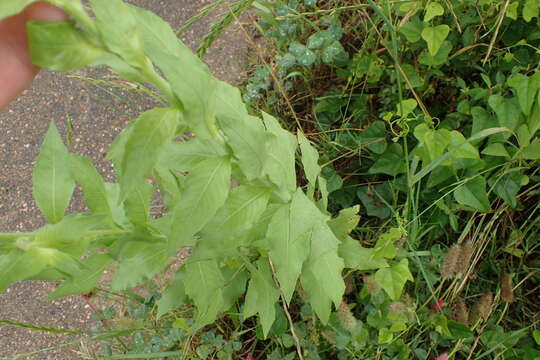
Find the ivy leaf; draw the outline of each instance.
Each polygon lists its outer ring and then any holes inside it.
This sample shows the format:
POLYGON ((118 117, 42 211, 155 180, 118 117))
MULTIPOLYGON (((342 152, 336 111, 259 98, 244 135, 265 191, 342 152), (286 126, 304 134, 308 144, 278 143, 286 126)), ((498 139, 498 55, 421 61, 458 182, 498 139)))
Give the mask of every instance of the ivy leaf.
POLYGON ((343 240, 355 229, 359 222, 360 218, 358 214, 361 206, 357 205, 352 207, 340 210, 338 216, 328 221, 328 225, 339 240, 343 240))
POLYGON ((537 94, 540 87, 540 72, 538 72, 533 75, 529 77, 522 74, 514 74, 509 77, 507 81, 508 85, 515 89, 522 110, 525 115, 529 116, 537 94))
POLYGON ((533 18, 540 16, 539 15, 540 6, 537 0, 526 0, 523 9, 523 17, 526 22, 530 22, 533 18))
POLYGON ((170 108, 157 108, 146 112, 136 119, 125 145, 122 160, 120 182, 122 193, 124 198, 137 188, 151 172, 161 152, 166 144, 174 137, 174 133, 179 120, 179 110, 170 108))
POLYGON ((405 172, 405 164, 403 154, 402 146, 397 143, 392 143, 387 149, 376 161, 368 171, 369 174, 376 174, 381 173, 386 174, 392 176, 405 172))
POLYGON ((346 237, 340 245, 339 248, 339 256, 344 259, 344 264, 346 268, 354 269, 360 271, 366 271, 379 269, 389 266, 387 261, 383 258, 376 256, 375 249, 362 247, 358 241, 353 239, 350 237, 346 237))
POLYGON ((66 280, 55 289, 48 297, 49 300, 55 299, 69 295, 90 293, 95 288, 99 281, 103 272, 109 264, 113 262, 113 258, 104 253, 102 254, 92 254, 85 260, 82 268, 78 271, 72 274, 70 278, 66 280))
POLYGON ((450 29, 448 25, 444 24, 433 27, 427 27, 422 30, 421 36, 427 43, 430 55, 435 56, 438 52, 443 42, 447 37, 449 33, 450 29))
POLYGON ((223 157, 219 158, 210 158, 201 162, 194 167, 186 179, 184 192, 181 200, 173 212, 173 217, 174 221, 170 238, 175 240, 170 244, 175 248, 182 246, 190 246, 194 245, 194 241, 193 236, 202 229, 207 222, 215 215, 217 211, 225 202, 228 197, 231 179, 231 165, 228 158, 223 157))
POLYGON ((479 211, 486 212, 490 211, 490 204, 486 190, 486 184, 485 179, 481 176, 477 176, 474 178, 466 182, 462 185, 457 188, 454 192, 454 197, 458 203, 464 205, 469 206, 479 211))
POLYGON ((258 313, 264 336, 266 338, 275 320, 275 305, 279 298, 279 292, 274 283, 269 263, 262 258, 256 262, 257 268, 250 264, 246 264, 251 273, 251 277, 245 299, 243 311, 243 315, 246 319, 258 313))
POLYGON ((296 282, 302 271, 302 267, 309 255, 310 240, 313 227, 322 220, 322 216, 320 212, 299 188, 295 193, 290 203, 281 206, 272 217, 268 227, 265 241, 268 249, 270 258, 274 264, 278 280, 286 301, 289 302, 296 287, 296 282))
POLYGON ((100 175, 93 165, 90 158, 81 156, 74 154, 69 154, 69 166, 76 181, 81 185, 85 198, 86 206, 95 214, 100 214, 111 215, 111 211, 104 182, 100 175))
POLYGON ((71 22, 54 22, 32 21, 27 24, 27 30, 29 46, 29 53, 34 65, 41 67, 59 71, 67 71, 81 68, 90 64, 104 52, 102 50, 94 46, 78 28, 71 22))
POLYGON ((132 10, 123 0, 91 0, 90 3, 93 11, 96 17, 96 25, 101 38, 109 50, 122 58, 130 65, 139 68, 145 66, 146 57, 144 53, 143 45, 136 19, 132 10))
POLYGON ((311 234, 311 244, 309 256, 303 268, 300 279, 303 288, 309 296, 309 300, 316 313, 323 324, 327 324, 331 310, 331 301, 338 308, 340 304, 345 290, 345 286, 342 275, 342 271, 344 267, 344 260, 338 256, 338 246, 340 243, 327 225, 323 223, 318 223, 314 228, 311 234))
POLYGON ((170 311, 177 308, 186 302, 186 295, 184 285, 184 274, 181 272, 177 272, 174 279, 167 287, 161 296, 157 303, 157 317, 158 319, 170 311))
POLYGON ((424 18, 424 22, 428 22, 432 19, 436 17, 444 14, 444 9, 439 3, 432 1, 434 2, 430 2, 426 9, 426 12, 424 18))
POLYGON ((243 102, 239 90, 223 82, 220 82, 217 89, 216 94, 217 101, 216 106, 216 114, 218 123, 228 141, 228 145, 232 148, 234 156, 238 159, 238 164, 248 180, 261 177, 266 161, 268 149, 268 138, 264 131, 264 127, 260 119, 249 115, 243 102))
POLYGON ((521 119, 521 115, 520 106, 517 98, 505 98, 500 95, 491 95, 488 100, 488 103, 495 113, 499 122, 500 126, 506 127, 513 131, 517 129, 521 119))
POLYGON ((23 11, 26 7, 34 2, 39 0, 19 0, 17 1, 0 1, 0 20, 5 18, 19 13, 23 11))
POLYGON ((379 269, 375 274, 375 279, 393 301, 399 300, 402 294, 406 281, 415 281, 409 270, 408 263, 408 259, 404 258, 399 262, 390 267, 379 269))
POLYGON ((62 219, 71 199, 74 190, 75 184, 68 167, 69 155, 53 120, 50 126, 43 143, 33 171, 33 195, 39 208, 47 220, 52 223, 57 223, 62 219))

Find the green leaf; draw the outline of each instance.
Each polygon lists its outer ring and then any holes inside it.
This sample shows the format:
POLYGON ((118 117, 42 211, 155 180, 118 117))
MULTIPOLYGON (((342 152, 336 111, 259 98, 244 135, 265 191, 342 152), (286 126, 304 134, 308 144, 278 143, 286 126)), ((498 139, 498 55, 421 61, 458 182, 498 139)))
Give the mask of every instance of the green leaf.
POLYGON ((359 222, 360 218, 358 214, 361 206, 357 205, 356 206, 340 210, 338 216, 328 221, 328 225, 339 240, 343 240, 355 229, 359 222))
POLYGON ((434 2, 430 2, 426 9, 426 11, 424 17, 424 22, 428 22, 432 19, 438 16, 440 16, 444 14, 444 9, 439 3, 432 1, 434 2))
POLYGON ((514 208, 516 208, 518 204, 517 194, 522 186, 528 182, 528 177, 522 174, 518 171, 511 171, 489 182, 491 186, 494 182, 494 190, 497 195, 503 199, 507 203, 514 208))
POLYGON ((520 122, 521 116, 520 106, 517 98, 505 98, 500 95, 493 95, 488 98, 488 103, 495 112, 497 116, 500 125, 508 128, 513 131, 516 130, 520 122))
POLYGON ((274 264, 278 280, 286 301, 289 302, 296 287, 296 282, 302 271, 302 266, 309 256, 309 252, 305 250, 310 247, 311 233, 315 225, 323 220, 320 212, 310 200, 305 195, 299 188, 293 196, 290 204, 285 204, 280 207, 273 216, 268 227, 265 241, 269 251, 270 258, 274 264))
POLYGON ((540 330, 534 330, 533 333, 533 337, 536 343, 536 344, 540 346, 540 330))
POLYGON ((290 196, 296 189, 296 182, 295 159, 296 148, 298 144, 295 136, 291 134, 282 128, 277 120, 269 114, 263 113, 263 119, 267 130, 271 135, 268 147, 268 157, 264 171, 272 183, 274 183, 280 190, 284 200, 288 200, 290 196))
POLYGON ((92 254, 84 261, 83 266, 80 270, 70 275, 73 275, 57 287, 48 297, 48 299, 54 299, 75 294, 83 294, 91 292, 97 285, 103 272, 113 260, 109 255, 104 253, 102 254, 92 254))
POLYGON ((428 46, 429 52, 434 57, 438 52, 443 42, 447 37, 451 28, 448 25, 444 24, 433 27, 427 27, 422 30, 421 36, 426 42, 428 46))
POLYGON ((16 249, 5 255, 0 255, 0 272, 2 275, 0 278, 0 293, 2 293, 12 284, 28 278, 37 274, 44 270, 47 265, 44 258, 35 255, 27 251, 23 251, 16 249))
POLYGON ((25 7, 39 0, 19 0, 15 1, 7 0, 2 0, 0 3, 0 20, 5 18, 19 13, 23 11, 25 7))
POLYGON ((495 143, 488 145, 481 153, 485 155, 486 155, 503 157, 509 159, 510 159, 510 156, 503 143, 495 143))
POLYGON ((524 148, 522 152, 522 156, 524 159, 531 160, 539 160, 540 158, 540 141, 536 141, 524 148))
POLYGON ((68 152, 53 121, 50 126, 43 143, 33 171, 33 195, 39 208, 47 220, 52 223, 57 223, 62 219, 71 199, 75 184, 67 165, 69 160, 68 152))
POLYGON ((263 257, 256 262, 257 268, 250 264, 246 264, 251 273, 251 277, 245 299, 243 311, 243 316, 247 318, 259 313, 260 321, 265 339, 266 338, 275 320, 275 306, 279 298, 279 292, 274 283, 271 270, 267 261, 263 257))
POLYGON ((201 231, 198 247, 194 251, 194 256, 202 249, 207 251, 213 249, 215 254, 220 254, 225 251, 233 256, 237 254, 239 246, 249 246, 246 242, 253 239, 246 239, 246 234, 259 220, 267 206, 271 191, 267 188, 248 185, 242 185, 230 191, 230 195, 224 205, 220 208, 216 214, 205 226, 201 231))
POLYGON ((342 45, 339 41, 334 41, 333 43, 328 46, 324 48, 321 54, 321 60, 326 64, 332 64, 337 61, 339 61, 342 56, 345 56, 345 59, 347 59, 348 55, 345 51, 342 45))
POLYGON ((123 197, 128 196, 133 191, 141 186, 147 176, 151 174, 153 168, 165 146, 174 136, 179 117, 179 110, 170 108, 156 108, 142 114, 139 118, 135 120, 133 127, 126 142, 122 158, 120 182, 123 197))
POLYGON ((96 17, 96 25, 102 40, 109 50, 124 59, 128 64, 137 68, 143 67, 146 61, 139 29, 137 25, 137 21, 131 8, 123 0, 91 0, 90 3, 93 11, 96 17))
POLYGON ((513 20, 517 20, 518 16, 518 13, 519 1, 515 1, 508 5, 508 7, 506 13, 506 17, 507 17, 513 20))
POLYGON ((184 268, 185 276, 184 284, 186 293, 193 301, 198 310, 196 321, 192 328, 194 331, 209 323, 214 322, 220 312, 226 310, 223 297, 223 289, 226 285, 224 277, 215 259, 206 261, 199 261, 194 263, 186 264, 184 268))
POLYGON ((175 309, 182 305, 186 303, 186 296, 184 284, 184 274, 181 272, 177 272, 174 280, 170 283, 162 294, 160 298, 157 303, 157 315, 156 315, 158 319, 170 311, 175 309))
POLYGON ((395 243, 406 235, 402 229, 398 228, 391 228, 386 232, 382 234, 378 237, 377 241, 373 249, 374 251, 374 257, 381 258, 393 259, 397 254, 397 249, 395 243))
POLYGON ((540 6, 537 0, 526 0, 523 9, 523 17, 526 22, 529 22, 534 18, 539 16, 539 12, 540 6))
POLYGON ((192 57, 183 54, 180 56, 174 56, 164 52, 156 50, 153 54, 153 61, 161 70, 169 82, 173 92, 180 100, 183 106, 182 113, 183 117, 187 124, 194 133, 202 139, 214 138, 217 134, 216 121, 216 90, 219 82, 211 75, 206 67, 194 61, 192 57), (177 69, 189 69, 189 71, 180 71, 177 69))
POLYGON ((317 179, 321 172, 321 169, 318 163, 319 155, 316 149, 311 145, 309 141, 305 136, 302 131, 298 131, 297 136, 301 151, 301 159, 305 174, 309 184, 308 194, 312 197, 317 179))
POLYGON ((410 114, 417 108, 418 104, 416 100, 411 98, 412 99, 406 99, 404 100, 400 103, 396 105, 397 111, 396 109, 396 114, 401 117, 403 118, 409 115, 410 114))
POLYGON ((486 190, 486 184, 485 179, 481 176, 477 176, 472 179, 467 181, 456 189, 454 192, 454 197, 458 203, 464 205, 469 206, 479 211, 486 212, 490 211, 490 204, 486 190))
POLYGON ((345 286, 342 275, 342 271, 344 267, 344 260, 338 256, 338 246, 340 243, 327 225, 323 223, 316 224, 311 234, 311 244, 309 257, 304 265, 300 278, 302 286, 308 295, 310 303, 323 324, 327 324, 331 311, 331 301, 338 308, 341 302, 345 290, 345 286))
POLYGON ((108 200, 105 184, 101 176, 93 165, 90 158, 81 156, 74 154, 69 154, 69 166, 74 178, 81 186, 84 194, 87 207, 95 214, 100 214, 111 215, 111 211, 108 200))
POLYGON ((449 54, 452 50, 453 46, 451 41, 446 40, 442 42, 442 43, 437 53, 433 56, 428 50, 424 50, 419 57, 419 62, 424 65, 436 67, 441 66, 447 63, 449 54))
POLYGON ((409 42, 414 43, 418 41, 422 38, 421 34, 424 26, 420 20, 415 16, 408 21, 403 25, 399 29, 402 34, 406 37, 409 42))
POLYGON ((166 243, 154 241, 153 243, 139 241, 135 241, 128 244, 129 248, 123 252, 131 256, 121 262, 113 278, 111 286, 114 291, 124 290, 138 285, 163 270, 169 259, 166 243))
POLYGON ((375 274, 375 279, 380 286, 382 287, 392 300, 397 300, 401 297, 406 281, 415 281, 409 270, 408 261, 406 258, 390 267, 379 269, 375 274))
POLYGON ((139 184, 139 186, 130 191, 124 202, 124 206, 125 212, 130 221, 134 224, 145 225, 150 219, 150 203, 153 193, 153 186, 145 181, 144 181, 139 184))
POLYGON ((37 66, 59 71, 67 71, 81 68, 90 64, 103 53, 103 50, 98 48, 88 40, 81 30, 78 29, 73 22, 54 22, 32 21, 27 23, 27 30, 29 46, 29 53, 33 63, 37 66))
POLYGON ((529 77, 522 74, 514 74, 509 77, 507 81, 508 85, 515 89, 522 110, 525 115, 529 116, 533 105, 536 99, 537 94, 540 87, 540 72, 538 72, 533 75, 529 77))
POLYGON ((387 261, 384 258, 376 257, 375 249, 362 247, 358 241, 350 237, 346 237, 340 245, 339 248, 339 256, 344 259, 345 267, 361 271, 375 270, 389 266, 387 261))
POLYGON ((404 173, 406 169, 405 166, 404 153, 403 155, 402 145, 397 143, 392 143, 382 155, 378 157, 378 158, 368 171, 369 174, 376 174, 381 173, 386 174, 391 176, 395 176, 401 173, 404 173))
POLYGON ((312 66, 316 59, 316 54, 305 46, 297 42, 292 42, 289 48, 289 52, 294 55, 299 63, 305 66, 312 66))
POLYGON ((527 120, 527 124, 531 135, 534 135, 540 128, 540 104, 537 102, 534 107, 530 117, 527 120))
POLYGON ((268 149, 268 138, 264 131, 264 127, 261 120, 257 117, 249 116, 238 89, 223 82, 219 82, 216 94, 217 101, 216 106, 216 114, 218 123, 228 141, 228 145, 232 148, 234 156, 238 159, 239 166, 249 181, 262 176, 264 166, 266 161, 268 149))
POLYGON ((194 241, 193 236, 202 229, 207 222, 215 215, 217 211, 225 202, 228 196, 231 182, 231 165, 228 158, 222 157, 220 158, 210 158, 201 162, 196 166, 192 170, 186 179, 184 192, 181 201, 174 210, 173 215, 174 221, 170 238, 173 239, 172 244, 174 248, 181 246, 190 246, 194 245, 194 241))
POLYGON ((167 168, 175 171, 186 172, 190 172, 196 165, 205 160, 226 157, 228 154, 227 150, 222 143, 214 139, 205 139, 193 138, 188 141, 172 142, 167 143, 164 149, 160 154, 158 162, 158 167, 163 168, 167 168))

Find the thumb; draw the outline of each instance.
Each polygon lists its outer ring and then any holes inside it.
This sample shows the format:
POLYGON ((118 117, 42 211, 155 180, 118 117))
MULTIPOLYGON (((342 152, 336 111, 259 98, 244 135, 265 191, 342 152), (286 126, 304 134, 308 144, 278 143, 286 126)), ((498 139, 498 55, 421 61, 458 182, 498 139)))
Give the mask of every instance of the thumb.
POLYGON ((67 15, 61 10, 49 4, 42 2, 38 2, 29 6, 21 13, 0 21, 0 109, 4 108, 10 102, 18 95, 27 88, 39 70, 39 69, 32 64, 28 54, 28 44, 26 36, 26 23, 31 20, 62 21, 67 19, 67 15))

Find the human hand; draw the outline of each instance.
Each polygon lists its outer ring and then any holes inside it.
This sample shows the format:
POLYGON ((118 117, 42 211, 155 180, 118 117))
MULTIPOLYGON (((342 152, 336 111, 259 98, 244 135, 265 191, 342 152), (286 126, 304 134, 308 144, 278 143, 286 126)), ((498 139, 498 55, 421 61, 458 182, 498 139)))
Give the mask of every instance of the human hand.
POLYGON ((66 20, 67 16, 63 11, 49 4, 41 2, 37 2, 29 6, 21 13, 0 21, 0 109, 4 108, 22 92, 28 87, 32 80, 38 72, 39 68, 33 65, 28 54, 28 45, 26 35, 26 22, 33 20, 58 21, 66 20))

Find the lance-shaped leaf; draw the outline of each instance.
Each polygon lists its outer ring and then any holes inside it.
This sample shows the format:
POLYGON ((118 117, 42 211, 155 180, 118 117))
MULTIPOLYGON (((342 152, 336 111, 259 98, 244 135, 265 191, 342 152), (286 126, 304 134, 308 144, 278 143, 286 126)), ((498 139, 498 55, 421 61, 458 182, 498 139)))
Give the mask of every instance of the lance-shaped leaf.
POLYGON ((218 124, 228 140, 228 144, 233 150, 234 155, 238 160, 239 165, 246 178, 250 180, 261 176, 266 160, 268 148, 268 136, 264 131, 264 127, 260 119, 256 117, 249 116, 238 89, 223 82, 219 82, 216 94, 217 101, 216 106, 216 113, 218 124))
POLYGON ((29 45, 29 51, 32 61, 35 65, 53 70, 62 71, 67 71, 81 68, 90 64, 103 53, 103 50, 98 48, 90 42, 82 32, 71 22, 55 22, 34 21, 27 23, 27 30, 29 45))
POLYGON ((175 277, 173 281, 169 284, 163 293, 157 304, 158 305, 157 316, 158 320, 162 316, 168 312, 177 308, 182 305, 186 302, 186 296, 184 284, 184 274, 181 272, 177 272, 175 277))
POLYGON ((190 297, 197 308, 197 319, 193 329, 199 328, 215 320, 220 312, 226 310, 223 297, 223 289, 227 284, 216 260, 208 260, 206 261, 199 261, 194 263, 186 264, 184 268, 185 280, 185 288, 186 294, 190 297))
POLYGON ((150 219, 150 203, 153 193, 153 186, 145 181, 140 183, 140 185, 129 192, 124 202, 124 206, 125 212, 130 221, 134 224, 146 224, 150 219))
POLYGON ((301 278, 302 286, 309 296, 309 300, 320 320, 325 324, 327 323, 330 315, 332 302, 338 308, 345 290, 345 286, 342 275, 342 271, 344 267, 344 260, 338 256, 338 246, 340 242, 325 223, 318 223, 314 228, 311 234, 311 240, 310 255, 303 268, 301 278))
POLYGON ((317 179, 321 172, 321 169, 318 163, 319 155, 316 149, 311 145, 309 141, 305 136, 302 131, 298 131, 297 136, 301 151, 301 159, 305 174, 309 184, 308 193, 312 198, 315 187, 317 179))
POLYGON ((39 0, 20 0, 14 1, 4 0, 0 2, 0 20, 5 18, 19 13, 23 11, 25 7, 39 0))
POLYGON ((43 258, 34 256, 26 251, 16 249, 5 255, 0 255, 0 272, 3 276, 0 276, 0 293, 4 292, 11 284, 26 279, 39 273, 47 266, 43 258))
POLYGON ((96 16, 96 22, 97 28, 103 41, 110 51, 120 56, 130 65, 137 67, 142 67, 146 60, 143 48, 143 45, 136 19, 132 10, 123 0, 91 0, 91 6, 96 16))
POLYGON ((215 100, 216 102, 215 92, 217 84, 217 80, 210 74, 207 68, 194 64, 191 57, 183 56, 174 56, 164 52, 157 51, 153 55, 153 60, 157 67, 159 67, 169 82, 173 92, 180 100, 183 105, 183 115, 186 122, 190 129, 194 131, 197 136, 203 139, 213 138, 217 131, 215 120, 215 100), (179 71, 179 69, 189 69, 189 71, 179 71))
POLYGON ((271 270, 267 261, 261 259, 256 262, 257 268, 249 263, 248 267, 251 273, 251 278, 245 299, 243 313, 245 319, 259 313, 260 322, 263 330, 264 337, 266 338, 275 320, 275 305, 279 298, 279 292, 274 283, 271 270))
POLYGON ((302 267, 309 255, 310 242, 313 230, 316 224, 324 221, 322 214, 299 188, 294 194, 290 204, 286 204, 280 207, 273 216, 268 227, 265 241, 268 248, 270 257, 275 267, 277 278, 284 295, 286 301, 289 302, 295 289, 297 280, 302 272, 302 267))
POLYGON ((195 138, 188 141, 175 142, 171 142, 166 145, 158 160, 158 167, 171 169, 177 171, 189 171, 200 162, 210 158, 215 158, 227 156, 228 154, 227 150, 222 143, 214 139, 203 139, 195 138))
POLYGON ((141 182, 150 174, 157 160, 165 145, 174 137, 174 133, 179 120, 179 110, 170 108, 156 108, 142 114, 135 122, 131 131, 128 132, 129 136, 125 142, 125 146, 122 156, 122 160, 120 181, 122 192, 124 198, 132 191, 140 186, 141 182))
POLYGON ((92 163, 90 158, 81 156, 74 154, 70 154, 69 159, 69 163, 74 179, 81 185, 84 195, 86 204, 91 211, 96 214, 100 214, 111 215, 111 210, 109 204, 104 181, 92 163))
POLYGON ((285 199, 289 199, 291 195, 296 189, 295 154, 298 143, 294 136, 282 128, 277 120, 268 114, 263 113, 263 118, 266 129, 273 135, 269 140, 268 157, 265 168, 265 173, 268 177, 281 191, 280 195, 285 199))
POLYGON ((174 221, 171 236, 173 249, 180 246, 190 246, 194 244, 193 238, 216 213, 219 208, 224 204, 228 196, 229 192, 231 177, 231 167, 229 159, 225 157, 211 158, 203 161, 194 167, 186 179, 184 192, 180 202, 174 211, 173 217, 174 221))
POLYGON ((68 152, 53 121, 50 126, 43 143, 33 171, 33 194, 38 206, 47 220, 52 223, 57 223, 62 219, 71 199, 75 185, 68 166, 68 152))
POLYGON ((93 254, 86 259, 80 270, 70 275, 73 275, 56 288, 54 292, 49 295, 47 299, 55 299, 57 298, 75 294, 82 294, 91 292, 97 285, 103 272, 109 264, 113 262, 113 258, 103 252, 99 254, 93 254))

